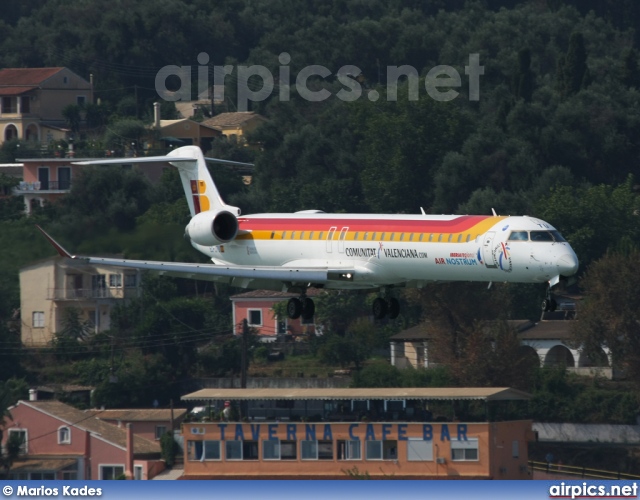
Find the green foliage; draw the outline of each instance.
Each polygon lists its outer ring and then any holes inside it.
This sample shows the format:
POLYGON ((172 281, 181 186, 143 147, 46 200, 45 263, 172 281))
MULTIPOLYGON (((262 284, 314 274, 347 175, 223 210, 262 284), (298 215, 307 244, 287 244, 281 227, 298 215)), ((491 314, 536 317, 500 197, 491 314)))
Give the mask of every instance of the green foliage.
POLYGON ((135 119, 122 119, 109 125, 107 132, 104 139, 107 147, 116 149, 116 156, 122 156, 129 148, 132 143, 140 144, 141 137, 148 132, 143 122, 135 119))
POLYGON ((540 201, 539 206, 540 215, 549 222, 562 229, 563 235, 571 244, 579 258, 582 266, 587 267, 589 263, 605 254, 607 250, 616 246, 626 239, 637 245, 640 243, 640 220, 636 215, 640 209, 640 199, 635 192, 633 177, 629 176, 625 182, 616 187, 604 185, 589 187, 576 187, 560 186, 552 190, 549 196, 540 201))
POLYGON ((640 298, 640 285, 637 280, 632 278, 637 272, 637 264, 640 257, 640 252, 636 239, 635 244, 626 252, 610 252, 600 259, 592 263, 582 281, 586 298, 580 309, 580 328, 574 328, 574 335, 577 341, 585 347, 585 352, 593 358, 602 352, 602 346, 610 349, 614 368, 620 370, 636 383, 640 378, 640 327, 638 311, 638 305, 640 298))
POLYGON ((89 323, 81 318, 82 314, 82 310, 75 307, 62 308, 61 329, 56 334, 54 340, 54 349, 56 354, 61 360, 68 361, 74 358, 84 349, 82 344, 89 336, 91 332, 91 327, 89 323))
POLYGON ((161 455, 167 466, 170 468, 174 465, 177 453, 178 453, 178 446, 171 432, 167 432, 161 436, 160 442, 161 448, 161 455))

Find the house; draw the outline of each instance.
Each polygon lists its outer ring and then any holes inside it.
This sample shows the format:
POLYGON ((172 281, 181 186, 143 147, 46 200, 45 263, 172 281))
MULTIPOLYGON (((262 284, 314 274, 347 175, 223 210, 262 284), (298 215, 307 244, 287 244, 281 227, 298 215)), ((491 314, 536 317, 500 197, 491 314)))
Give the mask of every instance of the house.
POLYGON ((222 135, 221 129, 204 123, 197 122, 188 118, 183 118, 171 120, 165 120, 161 119, 160 102, 154 102, 154 122, 150 129, 150 134, 145 141, 145 148, 157 149, 158 147, 167 149, 187 145, 194 145, 199 147, 205 152, 211 149, 213 139, 222 135))
POLYGON ((424 408, 451 407, 455 401, 476 401, 481 408, 530 399, 530 395, 511 388, 365 388, 284 389, 261 388, 257 389, 203 389, 181 397, 185 401, 205 403, 211 407, 223 401, 246 408, 247 421, 191 422, 182 424, 185 446, 184 479, 344 479, 350 476, 377 479, 531 479, 528 467, 528 444, 534 437, 531 420, 505 421, 459 420, 444 417, 430 418, 424 408), (367 418, 359 417, 360 409, 372 408, 367 418))
POLYGON ((69 480, 116 479, 123 475, 136 479, 151 479, 165 468, 161 456, 159 443, 134 434, 132 427, 120 428, 101 420, 94 414, 89 414, 58 401, 20 401, 9 409, 11 417, 5 419, 3 445, 14 434, 18 434, 23 442, 20 455, 9 471, 9 479, 32 480, 69 480))
MULTIPOLYGON (((29 215, 36 206, 43 206, 44 202, 52 203, 69 193, 74 182, 87 166, 74 164, 77 162, 88 161, 92 158, 79 158, 67 157, 68 153, 58 157, 44 158, 26 158, 18 160, 22 166, 22 180, 13 191, 14 196, 24 196, 25 213, 29 215)), ((137 169, 153 184, 158 182, 164 170, 172 168, 165 162, 151 162, 136 164, 128 163, 124 157, 121 167, 125 169, 137 169)))
POLYGON ((140 292, 140 278, 139 271, 135 270, 88 265, 79 260, 73 260, 57 256, 42 260, 21 268, 20 273, 21 338, 24 346, 43 347, 49 344, 62 329, 65 310, 75 307, 80 313, 80 317, 94 333, 108 330, 110 326, 111 312, 116 305, 124 300, 138 296, 140 292))
POLYGON ((263 116, 254 112, 226 112, 215 116, 207 120, 203 121, 203 124, 221 130, 222 134, 230 140, 239 143, 246 142, 246 135, 256 130, 257 128, 268 120, 263 116))
POLYGON ((86 410, 85 413, 93 415, 100 420, 124 429, 130 426, 136 436, 140 436, 151 441, 159 441, 162 436, 168 432, 174 430, 180 426, 187 414, 187 410, 182 408, 174 409, 118 409, 96 410, 86 410))
MULTIPOLYGON (((539 360, 540 366, 552 366, 563 365, 570 371, 584 375, 597 375, 613 378, 611 351, 604 345, 595 359, 589 358, 572 340, 572 328, 577 322, 575 301, 561 301, 557 311, 543 313, 539 322, 533 322, 526 320, 513 320, 507 322, 510 328, 518 333, 523 354, 539 360)), ((391 364, 399 368, 422 367, 427 368, 434 365, 433 354, 429 352, 430 337, 427 323, 422 323, 394 335, 390 338, 391 364)))
POLYGON ((0 143, 15 139, 38 142, 46 144, 52 141, 66 138, 69 131, 66 127, 62 111, 69 104, 82 105, 93 102, 93 85, 67 68, 61 67, 49 68, 7 68, 0 70, 0 143))
MULTIPOLYGON (((287 317, 277 318, 273 308, 276 304, 284 302, 299 295, 292 293, 281 292, 266 290, 255 290, 231 296, 233 320, 233 335, 242 335, 242 323, 245 318, 249 327, 253 329, 262 341, 269 342, 276 341, 278 337, 293 336, 294 338, 306 335, 312 335, 316 333, 316 329, 313 320, 306 320, 301 317, 294 320, 287 317)), ((311 288, 306 291, 309 297, 317 296, 322 292, 316 289, 311 288)))

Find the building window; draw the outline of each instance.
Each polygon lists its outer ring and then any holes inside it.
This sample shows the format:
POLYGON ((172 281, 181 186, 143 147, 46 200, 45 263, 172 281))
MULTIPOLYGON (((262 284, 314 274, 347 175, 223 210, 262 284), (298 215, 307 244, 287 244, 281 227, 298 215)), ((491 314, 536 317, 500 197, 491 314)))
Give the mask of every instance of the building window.
POLYGON ((519 443, 517 440, 513 440, 515 441, 512 441, 512 457, 515 458, 519 458, 519 443))
POLYGON ((64 480, 77 480, 78 478, 78 473, 74 471, 62 471, 61 475, 61 479, 64 480))
POLYGON ((2 113, 17 113, 17 99, 13 97, 3 97, 2 100, 2 113))
POLYGON ((30 480, 55 480, 55 474, 52 472, 34 472, 30 473, 30 480))
POLYGON ((22 96, 21 99, 21 113, 30 113, 30 97, 28 96, 22 96))
POLYGON ((248 325, 251 326, 262 326, 262 310, 260 309, 250 309, 247 311, 248 319, 248 325))
POLYGON ((167 427, 162 425, 157 425, 155 428, 155 439, 157 440, 161 439, 162 436, 167 433, 167 427))
POLYGON ((333 442, 330 440, 303 440, 301 443, 301 458, 304 460, 333 460, 333 442))
POLYGON ((84 107, 86 103, 86 96, 82 95, 78 95, 80 96, 76 96, 76 104, 81 107, 84 107))
POLYGON ((362 458, 361 451, 361 441, 357 440, 338 440, 337 445, 338 460, 359 460, 362 458))
POLYGON ((137 285, 137 276, 138 275, 129 273, 124 275, 124 282, 125 288, 135 288, 137 285))
POLYGON ((407 461, 433 461, 433 442, 417 439, 408 438, 410 439, 407 442, 407 461))
POLYGON ((221 442, 218 440, 206 440, 204 441, 188 441, 188 461, 221 460, 221 442))
POLYGON ((109 274, 109 287, 114 288, 121 288, 122 286, 122 275, 120 274, 109 274))
POLYGON ((226 451, 226 460, 259 460, 258 447, 258 441, 244 441, 236 440, 234 441, 225 441, 226 451))
POLYGON ((69 427, 63 426, 58 429, 58 444, 70 444, 71 442, 71 435, 69 427))
POLYGON ((100 480, 114 480, 124 475, 124 465, 100 465, 100 480))
POLYGON ((397 459, 397 440, 371 440, 366 442, 366 460, 393 460, 397 459))
POLYGON ((470 438, 467 440, 462 441, 454 440, 451 441, 451 445, 452 461, 477 461, 479 456, 478 449, 478 438, 470 438))
POLYGON ((267 440, 263 440, 263 460, 296 460, 297 456, 296 451, 296 441, 267 440))
POLYGON ((26 429, 9 429, 8 439, 19 439, 20 443, 19 454, 23 455, 28 453, 28 433, 26 429), (18 437, 13 437, 14 433, 18 437))
POLYGON ((34 311, 32 314, 32 322, 33 328, 44 328, 45 325, 44 320, 44 312, 40 311, 34 311))
POLYGON ((143 467, 139 465, 134 465, 134 475, 133 479, 136 480, 142 480, 143 478, 143 467))

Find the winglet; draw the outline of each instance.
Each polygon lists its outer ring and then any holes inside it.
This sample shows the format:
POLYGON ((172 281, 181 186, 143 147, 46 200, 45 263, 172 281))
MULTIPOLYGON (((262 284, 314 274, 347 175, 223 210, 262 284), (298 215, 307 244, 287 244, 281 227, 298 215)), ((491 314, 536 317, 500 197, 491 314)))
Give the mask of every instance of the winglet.
POLYGON ((36 224, 37 229, 45 236, 49 242, 56 250, 60 256, 74 259, 76 257, 72 255, 66 250, 57 242, 45 231, 40 226, 36 224))

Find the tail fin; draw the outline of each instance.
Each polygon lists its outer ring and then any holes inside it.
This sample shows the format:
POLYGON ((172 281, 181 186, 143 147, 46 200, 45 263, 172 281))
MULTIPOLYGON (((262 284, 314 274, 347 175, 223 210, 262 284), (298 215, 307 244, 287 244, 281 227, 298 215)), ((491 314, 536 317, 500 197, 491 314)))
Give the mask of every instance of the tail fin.
POLYGON ((212 178, 207 167, 205 158, 200 148, 196 146, 184 146, 173 151, 168 154, 168 161, 178 169, 191 214, 192 217, 201 212, 226 210, 236 215, 240 215, 240 209, 226 204, 222 199, 212 178), (170 157, 179 157, 178 161, 172 162, 170 157), (193 156, 193 161, 185 161, 184 158, 189 158, 193 156))
POLYGON ((179 170, 182 183, 192 217, 201 212, 225 210, 237 216, 241 209, 225 204, 221 198, 206 165, 206 161, 245 167, 252 167, 252 164, 212 158, 205 158, 199 147, 190 145, 175 149, 165 156, 144 157, 120 159, 103 159, 73 162, 78 165, 97 165, 141 163, 168 161, 179 170))

